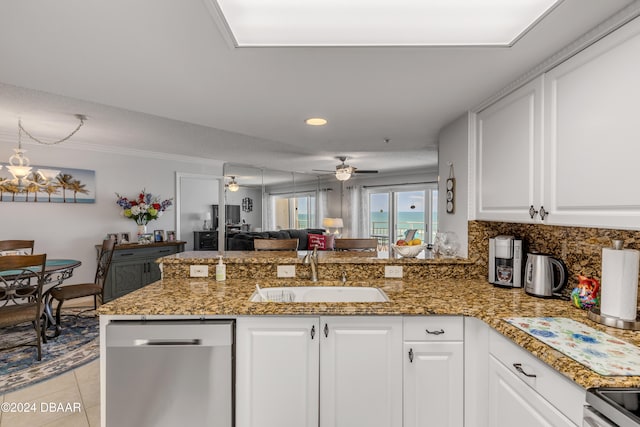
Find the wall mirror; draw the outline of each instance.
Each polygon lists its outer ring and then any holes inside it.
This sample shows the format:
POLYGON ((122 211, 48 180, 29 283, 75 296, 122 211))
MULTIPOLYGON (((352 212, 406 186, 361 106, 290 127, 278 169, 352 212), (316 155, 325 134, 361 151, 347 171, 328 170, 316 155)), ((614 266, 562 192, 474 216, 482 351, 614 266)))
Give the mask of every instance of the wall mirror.
MULTIPOLYGON (((222 177, 210 175, 176 172, 176 239, 186 241, 185 250, 196 250, 200 246, 198 240, 207 237, 199 234, 202 232, 214 232, 212 225, 213 221, 212 206, 220 203, 222 177)), ((206 243, 211 244, 213 239, 209 236, 206 243)))

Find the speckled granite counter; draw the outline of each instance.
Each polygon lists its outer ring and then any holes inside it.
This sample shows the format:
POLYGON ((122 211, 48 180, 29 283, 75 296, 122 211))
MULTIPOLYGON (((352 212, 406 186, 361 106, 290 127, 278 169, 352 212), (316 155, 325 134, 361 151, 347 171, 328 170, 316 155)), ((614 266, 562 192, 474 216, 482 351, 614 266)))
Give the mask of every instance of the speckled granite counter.
MULTIPOLYGON (((572 318, 585 324, 636 345, 640 345, 640 333, 608 328, 588 320, 584 311, 574 308, 568 301, 539 299, 527 295, 520 289, 508 289, 493 287, 483 280, 473 279, 445 279, 421 281, 384 279, 373 281, 361 281, 347 282, 351 286, 377 286, 383 289, 392 301, 387 303, 250 303, 249 299, 255 288, 256 280, 228 280, 224 282, 217 282, 207 279, 165 279, 106 304, 98 310, 103 315, 186 315, 209 316, 272 315, 457 315, 472 316, 482 320, 496 330, 509 338, 564 375, 585 388, 599 386, 640 387, 640 377, 604 377, 597 374, 502 320, 506 317, 517 316, 547 316, 572 318)), ((292 279, 258 280, 261 286, 284 286, 309 285, 311 282, 292 279)), ((320 281, 318 285, 344 285, 338 281, 320 281)))
MULTIPOLYGON (((474 268, 476 260, 453 258, 436 258, 428 251, 423 252, 416 258, 404 258, 384 252, 354 252, 318 251, 318 274, 321 279, 330 280, 339 280, 342 276, 342 272, 346 270, 349 277, 371 280, 384 278, 384 266, 389 265, 403 265, 404 273, 403 277, 410 280, 420 280, 434 278, 466 278, 477 277, 474 268)), ((173 255, 162 258, 163 266, 163 277, 179 279, 189 276, 189 266, 194 265, 209 265, 209 278, 215 277, 215 265, 218 261, 218 256, 223 254, 228 279, 277 279, 277 265, 295 265, 296 278, 301 280, 308 279, 311 273, 310 266, 303 264, 303 258, 307 251, 229 251, 222 253, 214 251, 191 251, 173 255)))

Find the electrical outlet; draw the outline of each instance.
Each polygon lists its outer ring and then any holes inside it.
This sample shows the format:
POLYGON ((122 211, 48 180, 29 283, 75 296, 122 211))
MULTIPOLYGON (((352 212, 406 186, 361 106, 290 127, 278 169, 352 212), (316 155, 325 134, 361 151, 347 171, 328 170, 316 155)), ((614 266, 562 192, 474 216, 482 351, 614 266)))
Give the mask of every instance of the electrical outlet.
POLYGON ((277 277, 280 278, 294 278, 295 276, 295 265, 278 265, 277 268, 277 277))
POLYGON ((208 277, 208 266, 206 265, 191 265, 190 268, 190 277, 208 277))
POLYGON ((393 265, 389 266, 385 266, 385 278, 402 278, 403 276, 403 267, 401 266, 396 265, 393 265))

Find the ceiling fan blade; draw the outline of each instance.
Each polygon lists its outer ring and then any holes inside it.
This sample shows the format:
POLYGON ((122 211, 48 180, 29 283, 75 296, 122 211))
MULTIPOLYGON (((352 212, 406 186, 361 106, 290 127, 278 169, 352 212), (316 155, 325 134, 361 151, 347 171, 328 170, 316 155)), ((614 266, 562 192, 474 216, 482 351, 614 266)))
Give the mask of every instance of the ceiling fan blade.
POLYGON ((312 169, 313 172, 317 172, 330 173, 335 173, 335 171, 331 170, 324 170, 312 169))
POLYGON ((378 171, 376 170, 364 170, 356 169, 352 172, 357 174, 362 173, 378 173, 378 171))

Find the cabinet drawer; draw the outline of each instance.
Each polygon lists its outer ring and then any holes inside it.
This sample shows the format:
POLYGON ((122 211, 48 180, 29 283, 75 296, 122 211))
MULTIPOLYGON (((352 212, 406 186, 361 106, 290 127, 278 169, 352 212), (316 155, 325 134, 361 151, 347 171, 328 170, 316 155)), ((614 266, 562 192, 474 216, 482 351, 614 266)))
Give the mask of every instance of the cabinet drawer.
POLYGON ((128 249, 116 249, 113 255, 112 262, 117 261, 135 258, 145 258, 153 260, 165 256, 177 253, 177 246, 167 246, 165 247, 156 247, 128 249))
POLYGON ((534 356, 530 353, 499 333, 492 330, 489 336, 489 352, 509 370, 553 405, 576 424, 580 425, 582 418, 582 409, 585 402, 585 390, 534 356))
POLYGON ((404 317, 404 341, 463 341, 463 316, 426 316, 424 317, 404 317))

